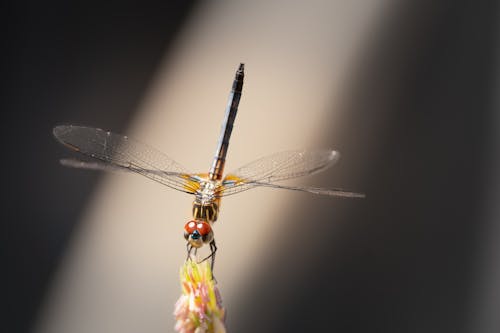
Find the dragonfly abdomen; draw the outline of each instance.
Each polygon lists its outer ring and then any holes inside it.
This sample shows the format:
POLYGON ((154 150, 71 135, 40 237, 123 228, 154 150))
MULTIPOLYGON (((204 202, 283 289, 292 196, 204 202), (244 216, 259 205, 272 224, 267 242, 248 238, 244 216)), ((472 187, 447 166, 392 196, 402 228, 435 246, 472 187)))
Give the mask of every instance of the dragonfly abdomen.
POLYGON ((225 115, 213 163, 209 173, 209 180, 221 180, 230 138, 235 120, 242 91, 244 75, 244 64, 240 64, 234 79, 232 89, 230 93, 225 115))

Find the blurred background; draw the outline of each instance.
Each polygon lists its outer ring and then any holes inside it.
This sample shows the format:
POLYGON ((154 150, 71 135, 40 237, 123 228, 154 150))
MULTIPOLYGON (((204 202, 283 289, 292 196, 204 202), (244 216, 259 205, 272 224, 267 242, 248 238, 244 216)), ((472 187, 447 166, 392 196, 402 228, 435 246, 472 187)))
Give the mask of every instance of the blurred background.
POLYGON ((107 174, 61 168, 57 160, 70 154, 52 138, 52 126, 66 123, 94 126, 126 134, 163 151, 194 172, 206 172, 210 166, 234 72, 241 61, 246 64, 245 84, 228 155, 227 171, 275 151, 303 148, 334 148, 343 156, 336 168, 290 184, 340 187, 368 194, 365 200, 336 199, 269 189, 257 189, 226 198, 214 232, 219 246, 215 271, 226 309, 228 332, 498 332, 500 299, 500 186, 499 1, 442 0, 268 1, 88 1, 82 2, 50 1, 3 1, 4 28, 2 110, 5 120, 2 135, 3 212, 2 225, 3 298, 2 327, 5 332, 173 332, 173 308, 181 292, 177 273, 186 255, 182 227, 189 218, 192 198, 135 175, 107 174))

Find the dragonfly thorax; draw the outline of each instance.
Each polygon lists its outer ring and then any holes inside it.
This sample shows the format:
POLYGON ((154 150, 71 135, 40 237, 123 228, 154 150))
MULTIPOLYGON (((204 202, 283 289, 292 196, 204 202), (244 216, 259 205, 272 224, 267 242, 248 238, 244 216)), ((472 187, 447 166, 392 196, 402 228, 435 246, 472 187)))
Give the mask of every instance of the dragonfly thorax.
POLYGON ((195 193, 195 201, 201 204, 208 204, 213 201, 214 201, 216 197, 215 195, 215 191, 218 186, 220 186, 216 181, 208 180, 200 182, 200 186, 199 188, 195 193))
POLYGON ((197 220, 203 220, 212 223, 216 221, 218 216, 219 205, 219 201, 220 201, 216 195, 216 189, 221 185, 216 181, 211 180, 201 181, 199 189, 195 193, 195 199, 193 203, 193 218, 197 220))

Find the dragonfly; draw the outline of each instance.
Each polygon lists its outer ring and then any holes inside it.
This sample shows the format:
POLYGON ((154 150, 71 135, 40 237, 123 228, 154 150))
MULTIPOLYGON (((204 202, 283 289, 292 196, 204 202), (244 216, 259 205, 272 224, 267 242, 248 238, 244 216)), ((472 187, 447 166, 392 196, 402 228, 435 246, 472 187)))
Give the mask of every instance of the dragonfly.
POLYGON ((206 243, 210 245, 210 255, 201 261, 211 258, 213 267, 217 248, 212 227, 218 218, 221 198, 258 187, 292 190, 336 197, 355 198, 364 198, 365 194, 347 191, 339 188, 325 188, 290 186, 276 183, 285 180, 315 174, 330 168, 339 160, 339 152, 332 150, 296 150, 280 152, 261 158, 225 175, 224 168, 230 139, 242 92, 244 76, 244 64, 240 64, 238 68, 232 85, 214 158, 208 173, 192 173, 161 151, 126 136, 114 133, 97 128, 71 125, 54 126, 53 133, 58 141, 70 149, 88 158, 87 160, 61 159, 61 164, 68 167, 97 170, 114 171, 126 171, 141 175, 175 190, 194 195, 192 207, 192 219, 185 224, 184 229, 188 258, 206 243))

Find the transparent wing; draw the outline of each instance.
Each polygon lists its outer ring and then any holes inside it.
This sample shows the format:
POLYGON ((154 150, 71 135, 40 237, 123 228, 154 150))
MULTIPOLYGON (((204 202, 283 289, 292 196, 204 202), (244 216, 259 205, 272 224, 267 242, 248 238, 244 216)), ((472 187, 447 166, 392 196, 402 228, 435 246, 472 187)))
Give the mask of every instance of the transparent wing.
POLYGON ((338 152, 331 150, 318 150, 314 151, 285 151, 261 158, 242 167, 227 175, 223 181, 219 196, 225 196, 241 192, 256 187, 261 186, 286 189, 303 191, 318 194, 347 197, 363 197, 363 194, 345 191, 340 189, 325 189, 310 187, 299 187, 278 185, 273 183, 278 181, 310 175, 323 171, 332 166, 337 162, 340 157, 338 152))
MULTIPOLYGON (((130 166, 126 168, 112 164, 104 162, 96 161, 85 161, 76 159, 64 158, 60 160, 61 165, 67 167, 83 169, 90 170, 118 172, 133 172, 137 173, 139 171, 130 166)), ((154 170, 142 170, 149 173, 161 176, 166 172, 154 170)))
POLYGON ((84 155, 101 161, 101 163, 70 160, 62 160, 63 165, 80 168, 107 170, 123 170, 137 173, 174 189, 188 193, 194 193, 198 185, 187 171, 179 164, 161 152, 149 146, 124 136, 109 132, 96 128, 68 125, 54 127, 53 133, 57 140, 69 148, 84 155))
POLYGON ((296 151, 285 151, 266 156, 250 163, 240 168, 229 174, 229 176, 235 176, 244 179, 250 179, 254 181, 265 182, 269 183, 313 174, 323 171, 336 163, 340 157, 338 152, 331 150, 320 150, 310 151, 298 150, 296 151))
POLYGON ((275 188, 300 191, 311 193, 315 194, 333 196, 337 197, 354 198, 365 198, 365 194, 347 191, 339 188, 334 188, 326 189, 328 188, 306 187, 301 187, 281 185, 276 184, 262 183, 257 183, 256 187, 257 186, 261 186, 275 188))

